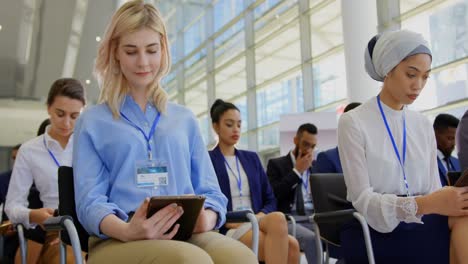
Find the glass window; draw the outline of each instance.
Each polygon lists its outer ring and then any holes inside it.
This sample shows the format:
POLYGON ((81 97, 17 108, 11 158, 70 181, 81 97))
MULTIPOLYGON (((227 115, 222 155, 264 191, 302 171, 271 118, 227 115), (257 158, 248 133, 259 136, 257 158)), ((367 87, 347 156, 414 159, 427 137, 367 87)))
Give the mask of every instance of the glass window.
POLYGON ((296 19, 297 21, 298 12, 297 1, 293 0, 287 0, 279 3, 272 9, 267 13, 262 16, 257 18, 254 25, 255 31, 255 38, 256 44, 271 35, 284 31, 284 27, 292 21, 296 19))
POLYGON ((460 100, 464 98, 468 98, 468 64, 466 63, 443 70, 432 74, 425 87, 416 101, 411 106, 412 109, 419 110, 423 110, 435 108, 439 106, 448 104, 452 102, 460 100))
POLYGON ((246 96, 242 96, 242 97, 237 99, 232 102, 240 111, 242 123, 241 130, 242 133, 245 133, 248 129, 248 115, 247 100, 246 96))
POLYGON ((210 137, 210 135, 209 131, 211 128, 211 122, 209 119, 207 114, 206 114, 199 117, 198 120, 199 125, 201 134, 204 142, 206 146, 207 145, 209 144, 213 141, 210 137))
POLYGON ((312 56, 315 57, 339 45, 343 44, 342 22, 341 11, 341 6, 340 1, 331 1, 331 2, 312 13, 310 17, 311 29, 312 56))
POLYGON ((432 0, 400 0, 400 13, 402 14, 417 7, 430 1, 432 0))
POLYGON ((266 0, 255 8, 254 12, 255 18, 256 19, 260 17, 268 11, 276 6, 280 1, 278 0, 266 0))
POLYGON ((260 129, 257 131, 259 151, 262 151, 270 149, 278 148, 279 142, 279 128, 278 123, 274 125, 270 126, 260 129))
POLYGON ((447 1, 442 4, 408 19, 402 22, 402 28, 408 29, 422 34, 431 44, 433 55, 433 61, 432 66, 436 67, 458 59, 468 56, 468 32, 467 28, 468 22, 468 0, 460 1, 447 1))
POLYGON ((439 107, 468 97, 468 87, 467 83, 468 77, 466 59, 468 55, 468 31, 466 30, 468 22, 468 0, 452 0, 450 1, 444 1, 402 21, 402 28, 411 30, 420 33, 429 41, 432 48, 433 56, 432 66, 434 69, 429 80, 420 95, 411 108, 418 110, 425 110, 439 107), (443 65, 441 69, 436 68, 443 65))
POLYGON ((205 21, 204 17, 202 17, 196 21, 184 34, 185 39, 184 40, 184 54, 187 55, 191 53, 191 52, 205 41, 206 37, 205 30, 205 21))
POLYGON ((186 91, 185 96, 185 105, 192 110, 192 112, 196 115, 198 115, 204 112, 206 112, 208 106, 207 91, 207 86, 206 81, 203 81, 186 91))
POLYGON ((247 91, 246 82, 245 57, 246 56, 242 56, 237 60, 230 64, 217 68, 217 71, 215 77, 216 97, 224 100, 228 100, 243 93, 247 91))
POLYGON ((214 9, 214 20, 215 32, 217 31, 235 17, 240 14, 243 10, 243 0, 220 0, 215 4, 214 9))
POLYGON ((217 67, 223 64, 238 55, 245 50, 245 31, 243 30, 244 20, 242 20, 234 25, 234 28, 237 28, 237 25, 241 25, 238 29, 234 30, 231 28, 215 39, 215 62, 217 67))
POLYGON ((301 61, 299 33, 299 25, 297 21, 292 24, 286 29, 281 31, 272 39, 267 41, 257 48, 255 56, 256 62, 256 81, 258 85, 288 71, 295 67, 300 67, 301 61))
POLYGON ((185 84, 186 88, 190 88, 193 84, 206 77, 206 58, 201 52, 196 54, 188 60, 186 61, 185 70, 185 84), (194 57, 198 58, 200 59, 195 60, 194 57))
POLYGON ((340 53, 329 56, 313 64, 313 82, 315 103, 315 107, 318 107, 346 98, 346 76, 344 52, 342 50, 340 53))
POLYGON ((295 73, 295 74, 281 81, 274 83, 263 89, 257 91, 257 125, 260 127, 279 121, 280 115, 286 113, 303 112, 304 107, 303 104, 303 98, 302 79, 299 71, 295 73))

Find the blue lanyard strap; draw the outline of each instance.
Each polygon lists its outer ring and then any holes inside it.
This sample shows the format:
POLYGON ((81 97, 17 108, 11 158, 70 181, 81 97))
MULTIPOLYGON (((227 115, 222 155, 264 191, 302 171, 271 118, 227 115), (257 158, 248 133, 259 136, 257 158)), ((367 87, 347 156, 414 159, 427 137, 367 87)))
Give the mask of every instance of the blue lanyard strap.
POLYGON ((308 187, 309 181, 310 172, 308 168, 305 172, 306 176, 305 181, 304 178, 304 173, 302 176, 301 174, 302 184, 303 185, 306 191, 307 191, 308 187))
POLYGON ((407 144, 406 137, 406 125, 405 114, 403 111, 403 140, 402 159, 401 157, 394 138, 390 128, 387 121, 385 114, 382 107, 380 97, 380 93, 377 97, 377 101, 381 115, 387 130, 388 134, 389 135, 396 155, 400 164, 403 174, 404 181, 408 196, 410 195, 409 192, 409 187, 404 167, 406 158, 406 148, 407 144))
POLYGON ((155 130, 160 118, 160 112, 158 112, 156 118, 155 118, 151 127, 151 129, 148 135, 146 135, 145 131, 142 129, 128 118, 126 115, 121 112, 120 111, 121 116, 125 119, 134 127, 140 131, 143 135, 147 143, 147 147, 148 155, 149 160, 152 160, 152 150, 151 146, 150 141, 154 134, 155 130))
POLYGON ((47 146, 45 138, 45 135, 43 135, 43 142, 44 146, 48 152, 49 154, 52 158, 57 166, 58 167, 60 167, 60 164, 54 155, 51 151, 47 146))
POLYGON ((235 156, 236 159, 237 175, 236 174, 230 166, 226 159, 225 158, 223 154, 223 158, 226 165, 233 174, 235 177, 237 182, 237 186, 239 190, 240 196, 242 196, 242 180, 239 167, 239 161, 237 156, 235 156))

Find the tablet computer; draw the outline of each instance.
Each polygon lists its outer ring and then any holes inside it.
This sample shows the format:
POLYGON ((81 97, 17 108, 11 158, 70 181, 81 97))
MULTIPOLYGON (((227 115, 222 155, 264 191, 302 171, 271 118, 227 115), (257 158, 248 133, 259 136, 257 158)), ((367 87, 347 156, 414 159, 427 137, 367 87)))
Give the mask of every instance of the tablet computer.
POLYGON ((173 203, 175 203, 183 208, 184 212, 182 215, 168 231, 169 233, 175 225, 175 224, 179 224, 179 230, 173 238, 173 240, 178 240, 183 241, 188 240, 191 236, 196 223, 197 219, 204 204, 205 197, 200 195, 183 195, 179 196, 157 196, 151 197, 147 210, 147 218, 151 217, 155 213, 161 209, 173 203))
MULTIPOLYGON (((461 187, 468 186, 468 169, 466 169, 456 181, 454 185, 456 187, 461 187)), ((450 179, 450 176, 449 177, 450 179)))

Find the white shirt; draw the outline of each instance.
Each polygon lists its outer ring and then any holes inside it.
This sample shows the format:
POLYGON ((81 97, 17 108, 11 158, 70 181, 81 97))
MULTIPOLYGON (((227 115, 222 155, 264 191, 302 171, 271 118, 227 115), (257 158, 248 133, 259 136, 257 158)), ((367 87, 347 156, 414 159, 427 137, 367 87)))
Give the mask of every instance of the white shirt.
POLYGON ((230 187, 232 202, 232 207, 234 211, 247 209, 247 208, 251 209, 252 205, 250 195, 250 191, 249 182, 246 174, 243 168, 241 163, 239 161, 239 171, 241 175, 241 179, 242 185, 241 187, 242 191, 242 198, 240 195, 240 191, 238 187, 238 172, 237 167, 236 156, 225 156, 225 159, 229 165, 229 168, 226 164, 226 169, 228 173, 229 179, 230 187))
POLYGON ((27 199, 31 185, 35 183, 36 187, 40 193, 40 198, 45 208, 58 209, 58 167, 44 145, 44 136, 48 148, 53 154, 61 166, 71 166, 72 162, 72 156, 73 136, 71 136, 65 150, 61 147, 59 142, 50 137, 48 133, 50 126, 48 126, 45 134, 32 139, 23 144, 19 150, 17 156, 9 185, 6 201, 5 210, 12 223, 22 223, 27 228, 33 228, 37 224, 29 222, 29 214, 31 209, 28 209, 28 201, 27 199))
MULTIPOLYGON (((342 115, 339 121, 338 130, 338 142, 340 159, 342 164, 347 190, 347 198, 360 213, 364 215, 370 226, 380 232, 391 232, 401 221, 421 223, 421 216, 417 215, 417 204, 414 197, 397 197, 397 195, 405 195, 407 191, 403 178, 403 173, 378 107, 377 101, 375 96, 358 108, 342 115)), ((405 169, 410 195, 421 195, 430 193, 441 188, 437 163, 437 149, 434 132, 431 123, 422 114, 405 109, 400 111, 393 110, 382 103, 382 107, 401 156, 402 154, 403 122, 401 117, 405 111, 407 138, 407 147, 405 169)))

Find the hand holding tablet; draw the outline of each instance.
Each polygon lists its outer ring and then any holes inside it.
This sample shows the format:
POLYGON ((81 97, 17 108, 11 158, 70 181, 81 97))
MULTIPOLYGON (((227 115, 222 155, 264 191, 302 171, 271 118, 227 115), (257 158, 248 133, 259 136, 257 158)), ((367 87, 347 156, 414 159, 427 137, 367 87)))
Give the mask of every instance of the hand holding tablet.
MULTIPOLYGON (((183 208, 184 212, 174 225, 178 224, 180 225, 179 229, 173 239, 178 240, 184 241, 189 239, 193 232, 196 222, 204 203, 205 197, 198 195, 183 195, 181 196, 155 196, 150 199, 147 210, 147 218, 151 217, 155 213, 161 209, 169 205, 174 203, 183 208)), ((173 227, 167 231, 170 232, 173 227)))

